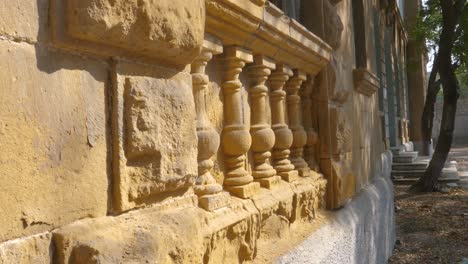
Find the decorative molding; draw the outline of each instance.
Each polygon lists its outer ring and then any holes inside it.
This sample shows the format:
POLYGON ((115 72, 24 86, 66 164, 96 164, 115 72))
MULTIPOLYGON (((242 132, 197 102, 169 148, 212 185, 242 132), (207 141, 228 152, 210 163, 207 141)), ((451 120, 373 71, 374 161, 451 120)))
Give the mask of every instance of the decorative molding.
POLYGON ((357 92, 367 96, 369 97, 373 95, 379 88, 379 79, 372 73, 366 69, 364 68, 360 68, 358 69, 354 69, 353 71, 354 87, 357 92))
POLYGON ((251 0, 251 1, 260 6, 264 6, 266 2, 266 0, 251 0))
POLYGON ((214 35, 220 39, 224 45, 235 45, 243 47, 250 50, 257 55, 257 53, 271 58, 277 62, 286 64, 291 67, 303 70, 309 74, 317 74, 329 61, 332 48, 322 40, 296 21, 284 15, 282 11, 272 4, 268 2, 263 6, 258 6, 247 0, 206 0, 206 32, 214 35))

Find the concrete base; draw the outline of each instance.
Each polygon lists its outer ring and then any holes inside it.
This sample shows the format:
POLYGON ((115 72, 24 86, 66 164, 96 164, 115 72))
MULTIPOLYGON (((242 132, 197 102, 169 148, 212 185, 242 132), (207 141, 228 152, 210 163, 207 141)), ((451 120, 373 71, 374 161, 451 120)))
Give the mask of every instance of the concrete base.
MULTIPOLYGON (((413 145, 414 151, 419 151, 417 152, 422 153, 422 142, 420 141, 412 141, 413 145)), ((434 151, 434 145, 435 144, 431 143, 429 150, 430 151, 429 156, 432 156, 434 151)))
POLYGON ((387 152, 382 155, 382 175, 376 175, 373 183, 361 191, 359 195, 352 200, 343 208, 337 211, 332 222, 323 226, 296 248, 276 260, 276 263, 365 263, 386 263, 392 253, 396 237, 395 232, 393 195, 393 186, 390 178, 392 154, 387 152))

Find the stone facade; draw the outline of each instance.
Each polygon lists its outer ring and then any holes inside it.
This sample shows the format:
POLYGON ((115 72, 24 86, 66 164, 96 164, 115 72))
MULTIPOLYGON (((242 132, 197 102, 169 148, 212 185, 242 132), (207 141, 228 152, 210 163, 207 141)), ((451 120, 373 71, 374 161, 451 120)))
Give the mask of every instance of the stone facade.
MULTIPOLYGON (((291 233, 318 222, 326 209, 342 209, 352 200, 360 206, 363 189, 376 183, 390 189, 391 183, 373 176, 382 174, 386 167, 381 158, 390 145, 408 142, 407 87, 404 67, 406 38, 398 7, 391 1, 335 0, 301 1, 227 0, 120 1, 110 0, 40 0, 26 3, 14 0, 0 6, 0 146, 0 263, 233 263, 251 261, 272 241, 287 240, 291 233)), ((386 245, 385 258, 391 245, 386 245)))

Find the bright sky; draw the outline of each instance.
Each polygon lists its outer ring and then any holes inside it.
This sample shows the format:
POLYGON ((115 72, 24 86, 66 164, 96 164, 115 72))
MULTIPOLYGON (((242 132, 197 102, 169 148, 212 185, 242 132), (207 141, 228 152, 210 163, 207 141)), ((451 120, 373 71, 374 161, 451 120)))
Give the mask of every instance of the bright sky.
MULTIPOLYGON (((429 74, 432 69, 432 64, 434 57, 434 52, 431 50, 429 50, 428 53, 428 63, 426 65, 426 70, 429 74)), ((425 6, 428 0, 422 0, 423 5, 425 6)), ((409 1, 415 1, 413 0, 406 0, 409 1)))

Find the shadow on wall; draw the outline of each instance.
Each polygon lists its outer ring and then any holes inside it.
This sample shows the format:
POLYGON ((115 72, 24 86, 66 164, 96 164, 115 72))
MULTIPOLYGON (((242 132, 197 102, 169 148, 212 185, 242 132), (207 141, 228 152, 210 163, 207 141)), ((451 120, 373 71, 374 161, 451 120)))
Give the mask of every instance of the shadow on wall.
MULTIPOLYGON (((63 70, 68 70, 63 75, 59 74, 58 78, 68 79, 68 75, 73 75, 73 80, 57 80, 64 85, 57 88, 65 90, 63 94, 65 97, 74 93, 82 93, 78 96, 85 102, 81 102, 86 108, 86 127, 87 131, 88 145, 92 148, 93 143, 88 141, 94 141, 93 136, 99 132, 92 131, 104 129, 105 144, 107 149, 106 158, 106 172, 108 184, 107 207, 109 212, 112 201, 110 193, 111 189, 111 142, 110 119, 110 100, 109 95, 111 82, 110 81, 110 62, 103 60, 90 59, 79 54, 70 54, 55 48, 52 44, 51 33, 51 14, 49 14, 51 1, 45 0, 37 0, 39 27, 37 38, 37 43, 33 46, 35 47, 36 63, 37 69, 50 75, 63 70), (104 84, 99 87, 89 85, 89 80, 90 76, 96 82, 104 84), (94 108, 94 105, 104 105, 104 113, 95 113, 100 110, 94 108), (94 94, 103 95, 104 102, 94 102, 94 100, 102 99, 102 97, 92 98, 94 94), (104 115, 104 123, 100 124, 100 120, 100 115, 104 115), (94 88, 103 89, 103 91, 88 91, 94 88), (81 72, 76 75, 75 72, 81 72), (90 97, 89 93, 93 94, 90 97)), ((35 87, 47 91, 48 87, 35 87)), ((80 165, 84 167, 88 165, 85 163, 80 165)), ((61 177, 67 177, 66 174, 61 177)))

